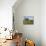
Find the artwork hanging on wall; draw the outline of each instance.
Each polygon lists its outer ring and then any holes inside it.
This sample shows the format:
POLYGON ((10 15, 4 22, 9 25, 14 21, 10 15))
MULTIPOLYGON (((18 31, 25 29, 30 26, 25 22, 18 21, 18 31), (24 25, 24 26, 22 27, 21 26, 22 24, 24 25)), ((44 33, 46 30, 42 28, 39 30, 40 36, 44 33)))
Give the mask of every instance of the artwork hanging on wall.
POLYGON ((30 25, 34 24, 34 16, 24 16, 23 23, 25 25, 27 25, 32 24, 30 25))

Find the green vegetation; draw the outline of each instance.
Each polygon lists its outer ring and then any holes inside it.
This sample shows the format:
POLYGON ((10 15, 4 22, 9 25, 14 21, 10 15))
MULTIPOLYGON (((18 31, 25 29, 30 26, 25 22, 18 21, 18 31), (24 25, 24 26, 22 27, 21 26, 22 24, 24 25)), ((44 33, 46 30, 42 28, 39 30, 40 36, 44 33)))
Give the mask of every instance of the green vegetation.
POLYGON ((34 21, 27 18, 26 17, 23 21, 23 24, 33 24, 34 22, 34 21))

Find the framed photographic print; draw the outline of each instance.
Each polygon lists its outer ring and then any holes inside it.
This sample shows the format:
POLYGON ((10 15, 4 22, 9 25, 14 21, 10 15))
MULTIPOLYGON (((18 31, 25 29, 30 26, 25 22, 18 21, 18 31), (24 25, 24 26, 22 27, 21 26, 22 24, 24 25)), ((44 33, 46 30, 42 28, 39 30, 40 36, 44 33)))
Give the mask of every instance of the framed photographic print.
POLYGON ((30 23, 30 25, 34 24, 34 16, 24 16, 23 23, 25 25, 29 25, 30 23))

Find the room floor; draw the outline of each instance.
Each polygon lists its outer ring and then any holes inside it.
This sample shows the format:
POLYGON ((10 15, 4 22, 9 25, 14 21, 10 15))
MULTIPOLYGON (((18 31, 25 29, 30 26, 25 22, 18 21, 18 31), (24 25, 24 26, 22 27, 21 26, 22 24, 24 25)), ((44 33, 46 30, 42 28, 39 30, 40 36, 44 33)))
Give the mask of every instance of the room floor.
POLYGON ((1 46, 16 46, 15 43, 15 39, 11 40, 5 40, 7 41, 0 45, 1 46))

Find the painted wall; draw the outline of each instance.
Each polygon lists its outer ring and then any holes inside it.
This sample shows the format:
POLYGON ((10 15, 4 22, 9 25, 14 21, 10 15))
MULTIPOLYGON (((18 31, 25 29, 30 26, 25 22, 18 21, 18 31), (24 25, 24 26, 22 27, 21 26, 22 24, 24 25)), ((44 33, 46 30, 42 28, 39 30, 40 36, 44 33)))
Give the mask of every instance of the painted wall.
POLYGON ((15 0, 0 0, 0 27, 6 27, 10 29, 12 29, 12 8, 13 4, 17 1, 15 0))
POLYGON ((24 38, 26 38, 34 40, 36 44, 36 46, 41 46, 41 28, 40 23, 41 11, 41 0, 23 0, 16 8, 16 5, 14 5, 14 9, 13 10, 15 22, 14 21, 15 27, 16 30, 17 28, 18 32, 22 32, 24 36, 24 38), (34 16, 34 24, 32 25, 24 25, 23 22, 24 16, 34 16))
POLYGON ((42 4, 41 7, 41 36, 42 40, 41 38, 42 42, 42 46, 46 46, 46 0, 42 0, 41 3, 42 4))

